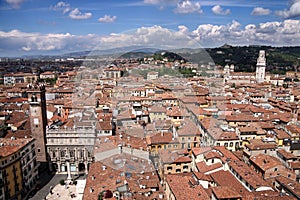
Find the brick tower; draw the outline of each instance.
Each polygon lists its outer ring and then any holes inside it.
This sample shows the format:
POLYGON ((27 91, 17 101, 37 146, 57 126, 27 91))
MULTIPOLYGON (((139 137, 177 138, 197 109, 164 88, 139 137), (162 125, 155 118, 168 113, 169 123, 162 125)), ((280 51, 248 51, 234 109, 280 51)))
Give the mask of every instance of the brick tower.
POLYGON ((28 86, 28 99, 30 106, 30 119, 31 131, 32 137, 36 139, 36 147, 37 161, 42 162, 40 163, 45 163, 49 160, 47 160, 46 143, 46 127, 47 123, 46 108, 45 89, 45 85, 31 84, 29 85, 28 86))

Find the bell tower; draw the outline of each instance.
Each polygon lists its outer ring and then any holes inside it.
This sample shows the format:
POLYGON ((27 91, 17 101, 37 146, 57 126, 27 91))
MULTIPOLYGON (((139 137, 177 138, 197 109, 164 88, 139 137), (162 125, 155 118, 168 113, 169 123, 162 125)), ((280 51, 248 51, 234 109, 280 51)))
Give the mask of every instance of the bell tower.
POLYGON ((266 61, 265 52, 264 50, 260 50, 259 53, 259 57, 257 58, 256 73, 256 82, 259 83, 263 83, 265 80, 265 75, 266 61))
POLYGON ((31 84, 27 86, 29 87, 27 92, 28 96, 28 100, 30 107, 29 112, 30 110, 30 117, 31 133, 32 137, 36 139, 36 147, 37 161, 44 163, 48 161, 47 159, 46 144, 46 127, 47 123, 46 108, 45 90, 45 86, 41 84, 42 85, 35 84, 31 84))

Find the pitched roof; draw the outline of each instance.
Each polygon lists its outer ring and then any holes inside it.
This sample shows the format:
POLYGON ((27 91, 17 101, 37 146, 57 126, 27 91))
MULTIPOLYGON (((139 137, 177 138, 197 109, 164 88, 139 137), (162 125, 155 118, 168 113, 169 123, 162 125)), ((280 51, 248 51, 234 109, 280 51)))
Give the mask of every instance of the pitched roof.
POLYGON ((205 200, 209 199, 209 196, 201 185, 193 185, 193 179, 191 176, 187 176, 179 174, 167 174, 166 177, 166 181, 170 188, 176 199, 181 200, 185 199, 194 200, 205 200))
POLYGON ((213 187, 212 190, 217 199, 221 200, 222 199, 240 198, 242 197, 237 191, 232 189, 232 188, 225 186, 220 186, 216 187, 213 187))

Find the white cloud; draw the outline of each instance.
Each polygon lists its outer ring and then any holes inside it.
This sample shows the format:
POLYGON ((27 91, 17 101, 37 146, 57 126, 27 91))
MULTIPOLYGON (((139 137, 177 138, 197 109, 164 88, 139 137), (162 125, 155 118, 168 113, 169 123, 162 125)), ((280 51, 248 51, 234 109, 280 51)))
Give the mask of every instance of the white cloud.
MULTIPOLYGON (((101 46, 113 47, 136 46, 144 46, 156 48, 170 48, 187 47, 187 45, 192 46, 191 42, 189 44, 190 39, 187 34, 183 33, 181 30, 175 31, 155 25, 151 27, 143 27, 139 28, 132 32, 128 33, 116 34, 112 34, 108 36, 101 38, 101 46)), ((194 43, 199 47, 199 44, 194 43)))
POLYGON ((23 0, 4 0, 9 4, 15 9, 16 9, 20 8, 21 4, 25 1, 23 0))
POLYGON ((251 15, 259 16, 268 15, 272 12, 271 11, 270 9, 266 9, 261 7, 256 7, 252 10, 251 15))
POLYGON ((71 8, 71 5, 63 1, 59 1, 56 5, 50 7, 51 9, 55 11, 59 11, 63 13, 64 14, 69 13, 69 17, 72 19, 80 20, 83 19, 88 19, 92 17, 92 13, 89 12, 83 13, 77 8, 71 8))
POLYGON ((65 2, 62 1, 58 2, 55 6, 51 7, 53 10, 58 11, 62 11, 63 13, 64 14, 70 11, 71 9, 70 4, 69 4, 65 2))
POLYGON ((0 31, 0 51, 3 55, 3 53, 13 53, 13 54, 17 53, 21 54, 30 54, 35 53, 33 54, 48 53, 55 53, 73 51, 78 51, 78 49, 92 49, 93 45, 91 41, 97 42, 99 39, 94 35, 89 34, 89 35, 80 36, 72 35, 68 33, 62 34, 52 34, 30 33, 22 32, 18 30, 11 30, 13 31, 6 32, 0 31))
POLYGON ((271 22, 261 23, 257 26, 253 24, 246 25, 244 29, 241 26, 236 20, 231 23, 226 25, 217 25, 205 24, 201 25, 195 30, 190 33, 203 45, 206 46, 216 46, 221 45, 225 43, 236 45, 247 45, 251 44, 264 45, 280 46, 285 45, 300 45, 300 42, 298 38, 300 38, 300 20, 285 20, 282 22, 271 22))
POLYGON ((83 13, 77 8, 76 8, 69 13, 69 17, 72 19, 90 19, 88 18, 92 17, 92 13, 86 12, 88 13, 83 13))
POLYGON ((283 24, 280 22, 268 22, 264 23, 260 23, 257 29, 257 32, 260 33, 273 34, 277 32, 278 28, 281 28, 279 27, 283 24))
POLYGON ((62 34, 52 34, 30 33, 22 32, 18 30, 4 31, 0 31, 0 55, 4 56, 10 53, 13 55, 36 54, 51 54, 98 49, 107 49, 130 46, 141 46, 157 48, 161 49, 192 48, 208 47, 213 47, 228 43, 234 45, 270 45, 274 46, 291 45, 300 45, 300 20, 295 20, 289 19, 281 22, 275 21, 257 24, 249 24, 243 27, 237 20, 225 25, 201 24, 194 30, 189 30, 186 26, 180 25, 176 31, 171 30, 160 26, 144 27, 139 28, 130 32, 102 36, 94 34, 80 35, 73 35, 68 33, 62 34))
POLYGON ((279 16, 280 16, 284 18, 292 18, 299 17, 300 15, 300 0, 294 0, 289 9, 282 10, 274 12, 279 16))
POLYGON ((230 13, 230 9, 228 9, 224 10, 220 5, 216 5, 212 8, 212 12, 217 15, 229 15, 230 13))
POLYGON ((188 34, 189 33, 189 29, 185 26, 184 25, 180 25, 178 26, 179 32, 180 32, 184 34, 188 34))
POLYGON ((109 23, 111 23, 115 21, 117 17, 115 16, 105 15, 97 20, 100 22, 109 23))
POLYGON ((177 2, 177 6, 174 10, 175 13, 183 14, 194 13, 203 13, 203 10, 201 8, 200 2, 196 2, 194 3, 188 0, 183 0, 185 1, 182 1, 178 3, 177 2))

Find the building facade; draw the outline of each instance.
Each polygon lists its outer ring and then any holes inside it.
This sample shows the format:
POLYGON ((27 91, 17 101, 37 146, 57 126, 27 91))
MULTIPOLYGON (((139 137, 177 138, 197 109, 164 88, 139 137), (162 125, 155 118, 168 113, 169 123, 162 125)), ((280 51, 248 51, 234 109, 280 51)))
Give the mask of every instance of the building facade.
POLYGON ((89 164, 93 162, 93 152, 95 140, 96 136, 95 127, 89 126, 91 127, 81 127, 65 128, 47 129, 47 150, 49 153, 51 164, 52 170, 61 173, 68 173, 68 179, 71 179, 71 174, 76 175, 83 173, 88 173, 89 164))

